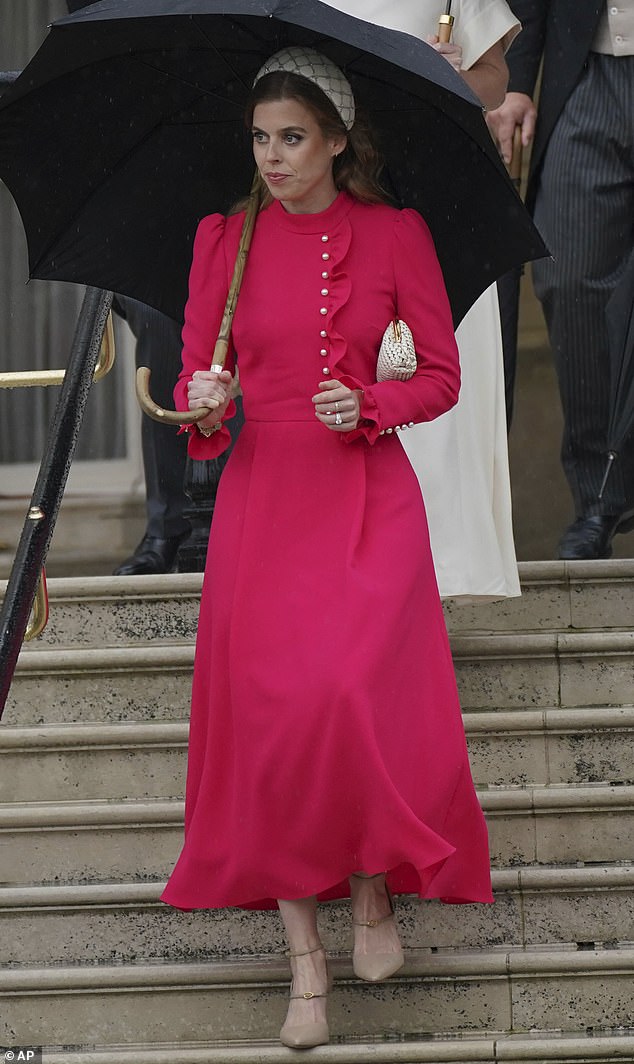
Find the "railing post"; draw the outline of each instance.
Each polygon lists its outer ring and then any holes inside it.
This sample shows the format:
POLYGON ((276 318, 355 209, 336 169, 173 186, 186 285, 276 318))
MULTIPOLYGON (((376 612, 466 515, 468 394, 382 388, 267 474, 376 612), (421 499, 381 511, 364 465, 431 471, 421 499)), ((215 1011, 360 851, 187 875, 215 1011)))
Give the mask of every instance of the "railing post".
POLYGON ((0 717, 3 712, 32 605, 40 572, 44 563, 63 495, 100 349, 102 338, 112 301, 112 293, 89 287, 85 295, 74 336, 70 357, 48 437, 45 451, 9 579, 4 601, 0 610, 0 717))

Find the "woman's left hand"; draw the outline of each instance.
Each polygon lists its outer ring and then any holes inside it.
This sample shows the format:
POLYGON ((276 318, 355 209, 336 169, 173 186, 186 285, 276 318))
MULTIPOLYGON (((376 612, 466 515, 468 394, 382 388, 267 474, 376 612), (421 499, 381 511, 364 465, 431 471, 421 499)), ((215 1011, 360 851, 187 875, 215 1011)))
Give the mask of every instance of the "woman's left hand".
POLYGON ((312 397, 317 419, 328 428, 337 432, 347 432, 357 428, 360 416, 360 401, 362 393, 358 390, 353 391, 337 380, 328 380, 319 383, 319 394, 312 397))
POLYGON ((452 43, 440 43, 437 35, 426 37, 428 45, 429 44, 450 63, 457 72, 461 74, 462 68, 462 48, 452 43))

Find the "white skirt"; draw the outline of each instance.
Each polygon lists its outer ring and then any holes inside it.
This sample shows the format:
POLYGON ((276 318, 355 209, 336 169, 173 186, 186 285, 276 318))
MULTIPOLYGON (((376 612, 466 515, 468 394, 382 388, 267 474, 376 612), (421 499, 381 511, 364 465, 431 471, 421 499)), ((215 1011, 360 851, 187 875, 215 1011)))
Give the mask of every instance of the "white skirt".
POLYGON ((495 284, 485 292, 471 309, 456 331, 461 363, 462 382, 459 402, 452 410, 430 423, 416 425, 400 438, 419 480, 426 506, 433 555, 440 594, 444 598, 464 597, 490 599, 519 596, 520 590, 513 534, 505 407, 503 357, 497 291, 495 284))

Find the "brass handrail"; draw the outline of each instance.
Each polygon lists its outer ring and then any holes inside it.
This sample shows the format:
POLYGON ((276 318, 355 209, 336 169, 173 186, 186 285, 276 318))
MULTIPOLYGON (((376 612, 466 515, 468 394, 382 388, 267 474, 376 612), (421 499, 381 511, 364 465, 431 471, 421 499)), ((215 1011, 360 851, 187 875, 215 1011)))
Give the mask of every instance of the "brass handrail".
MULTIPOLYGON (((30 371, 20 371, 0 372, 0 388, 8 388, 62 385, 66 370, 32 370, 30 371)), ((95 367, 93 381, 97 382, 107 375, 113 367, 115 359, 115 349, 114 332, 111 313, 109 313, 97 363, 95 367)))
POLYGON ((23 641, 27 642, 39 636, 44 629, 48 621, 49 615, 49 609, 46 576, 45 568, 43 567, 40 573, 38 584, 33 604, 31 615, 24 634, 23 641))
MULTIPOLYGON (((66 370, 37 370, 0 373, 0 387, 8 388, 61 385, 65 377, 66 370)), ((40 636, 48 621, 49 609, 45 567, 41 568, 30 617, 22 640, 26 642, 40 636)), ((112 314, 108 313, 99 354, 93 374, 93 382, 99 381, 109 373, 115 362, 115 344, 112 314)), ((31 507, 27 518, 32 521, 41 521, 45 513, 38 507, 31 507)))

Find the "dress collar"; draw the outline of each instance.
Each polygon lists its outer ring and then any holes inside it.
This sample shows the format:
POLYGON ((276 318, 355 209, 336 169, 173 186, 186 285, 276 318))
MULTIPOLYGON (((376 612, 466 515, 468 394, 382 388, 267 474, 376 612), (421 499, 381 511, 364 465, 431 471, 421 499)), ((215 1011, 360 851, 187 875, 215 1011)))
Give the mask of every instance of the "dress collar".
POLYGON ((295 233, 308 234, 324 233, 328 229, 334 229, 348 214, 357 201, 345 190, 339 192, 334 201, 323 211, 315 213, 289 213, 277 199, 266 209, 266 213, 273 222, 279 227, 295 233))

